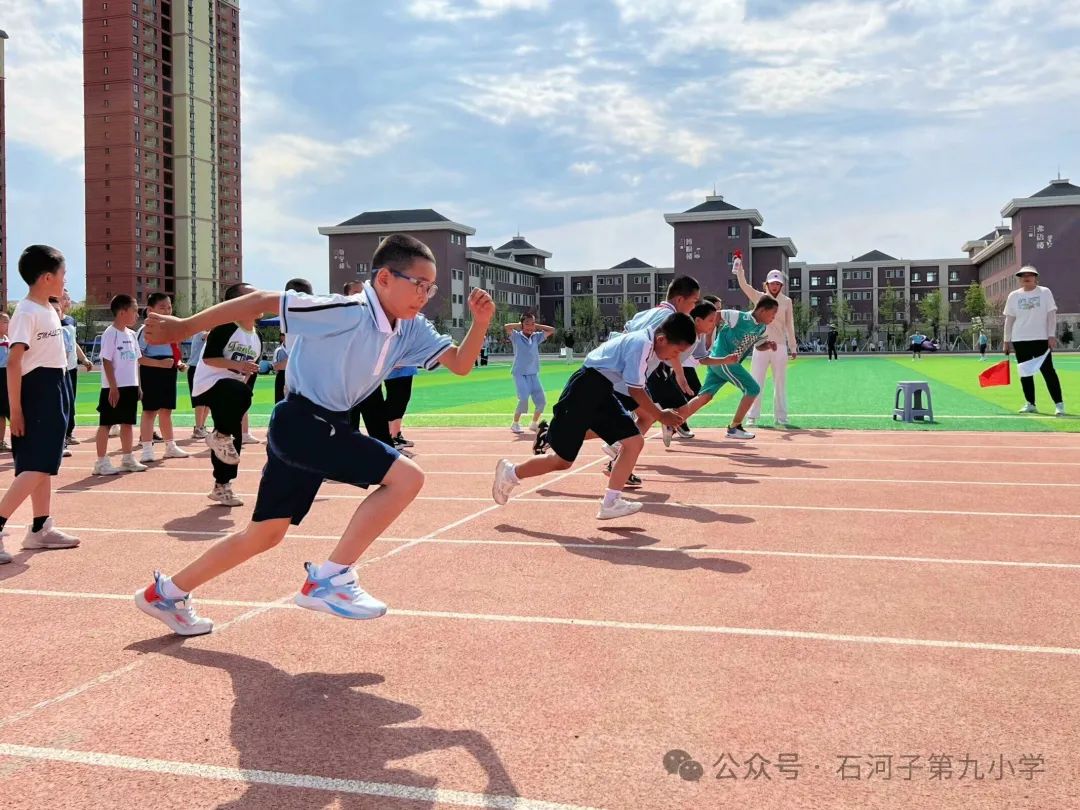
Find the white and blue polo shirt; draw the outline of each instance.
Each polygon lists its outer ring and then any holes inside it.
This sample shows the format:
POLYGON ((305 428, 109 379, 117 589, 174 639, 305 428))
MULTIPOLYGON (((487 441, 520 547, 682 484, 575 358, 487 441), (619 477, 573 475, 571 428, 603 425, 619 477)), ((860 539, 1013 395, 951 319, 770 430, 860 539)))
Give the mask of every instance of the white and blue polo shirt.
POLYGON ((648 328, 622 334, 603 343, 586 356, 583 367, 595 369, 609 379, 617 393, 628 394, 628 387, 644 388, 648 375, 658 362, 653 347, 655 329, 648 328))
POLYGON ((542 330, 538 330, 530 335, 525 335, 522 331, 514 330, 509 333, 514 352, 514 358, 511 372, 516 375, 538 375, 540 361, 539 354, 539 345, 545 340, 546 336, 542 330))
POLYGON ((281 330, 289 335, 289 362, 286 369, 286 385, 289 390, 328 410, 343 413, 366 398, 398 366, 421 366, 429 371, 438 366, 440 357, 454 344, 449 336, 439 334, 421 314, 413 319, 399 319, 392 327, 371 284, 365 284, 361 292, 351 296, 336 295, 314 296, 288 291, 282 295, 280 303, 281 330))

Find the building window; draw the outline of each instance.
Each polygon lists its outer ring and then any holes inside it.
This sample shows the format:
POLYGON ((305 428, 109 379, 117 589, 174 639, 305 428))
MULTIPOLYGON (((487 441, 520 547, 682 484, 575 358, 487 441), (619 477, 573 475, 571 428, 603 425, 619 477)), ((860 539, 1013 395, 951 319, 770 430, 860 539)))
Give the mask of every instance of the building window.
POLYGON ((926 279, 927 283, 934 283, 936 280, 936 272, 927 272, 926 279))
POLYGON ((950 271, 949 280, 954 282, 959 280, 959 273, 956 271, 950 271))
POLYGON ((741 226, 737 225, 732 225, 728 227, 728 234, 729 238, 736 238, 740 236, 741 230, 741 226))
POLYGON ((829 276, 827 280, 827 286, 835 286, 836 284, 836 278, 833 276, 829 276))
POLYGON ((819 303, 819 297, 815 295, 811 295, 810 298, 810 304, 813 306, 817 306, 819 303))
POLYGON ((811 276, 811 286, 816 287, 820 286, 821 277, 816 276, 811 276))
POLYGON ((732 290, 737 289, 737 280, 732 277, 728 277, 727 289, 732 290))

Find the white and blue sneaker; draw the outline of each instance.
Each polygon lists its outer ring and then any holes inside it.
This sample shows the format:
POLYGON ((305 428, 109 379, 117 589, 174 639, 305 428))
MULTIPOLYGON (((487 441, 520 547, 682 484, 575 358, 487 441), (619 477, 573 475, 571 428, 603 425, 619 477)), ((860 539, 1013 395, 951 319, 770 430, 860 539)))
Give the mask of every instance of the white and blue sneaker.
POLYGON ((335 575, 320 579, 315 575, 316 566, 309 562, 305 564, 308 577, 300 592, 294 598, 294 602, 301 607, 350 619, 374 619, 385 615, 388 606, 367 593, 359 586, 355 570, 351 567, 335 575))
POLYGON ((213 628, 213 621, 198 616, 193 605, 191 594, 177 599, 167 599, 161 593, 161 583, 164 578, 160 571, 154 571, 154 584, 147 588, 137 591, 134 596, 136 606, 143 612, 166 624, 174 633, 184 636, 194 636, 210 633, 213 628))

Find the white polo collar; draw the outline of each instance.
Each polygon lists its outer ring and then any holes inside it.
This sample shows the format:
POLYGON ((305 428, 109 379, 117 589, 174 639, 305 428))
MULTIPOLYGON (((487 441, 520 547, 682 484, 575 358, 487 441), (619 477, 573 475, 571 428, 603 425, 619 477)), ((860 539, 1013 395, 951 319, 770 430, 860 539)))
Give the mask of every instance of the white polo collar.
POLYGON ((393 328, 391 328, 388 318, 375 291, 370 282, 365 282, 363 288, 378 329, 382 333, 396 335, 400 333, 401 325, 401 318, 398 319, 393 328))

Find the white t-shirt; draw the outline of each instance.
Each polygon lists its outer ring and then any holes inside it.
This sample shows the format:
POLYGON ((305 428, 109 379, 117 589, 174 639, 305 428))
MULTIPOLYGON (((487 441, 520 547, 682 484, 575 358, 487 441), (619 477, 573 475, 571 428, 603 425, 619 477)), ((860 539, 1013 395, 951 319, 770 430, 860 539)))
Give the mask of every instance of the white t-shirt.
POLYGON ((66 357, 67 355, 67 370, 71 371, 77 368, 78 364, 78 356, 76 346, 76 341, 77 337, 76 326, 71 324, 62 325, 64 334, 66 357))
MULTIPOLYGON (((119 330, 110 324, 101 338, 101 359, 111 361, 117 387, 133 387, 139 385, 138 362, 141 354, 135 333, 129 328, 119 330)), ((104 370, 101 375, 101 388, 108 388, 110 384, 104 370)))
POLYGON ((1050 313, 1058 309, 1052 293, 1047 287, 1038 286, 1030 292, 1020 289, 1013 290, 1008 296, 1003 314, 1016 318, 1011 333, 1011 341, 1047 340, 1054 333, 1049 326, 1050 313))
POLYGON ((224 379, 235 379, 246 383, 249 375, 229 369, 220 368, 207 365, 206 360, 217 359, 257 362, 261 354, 261 341, 256 331, 247 332, 233 322, 215 327, 208 334, 200 361, 197 365, 192 387, 192 396, 199 396, 207 391, 218 381, 224 379))
POLYGON ((51 304, 41 305, 27 298, 19 302, 10 321, 9 336, 10 345, 23 344, 27 349, 22 359, 22 372, 24 376, 37 368, 52 368, 66 370, 67 362, 64 339, 60 320, 51 304))

